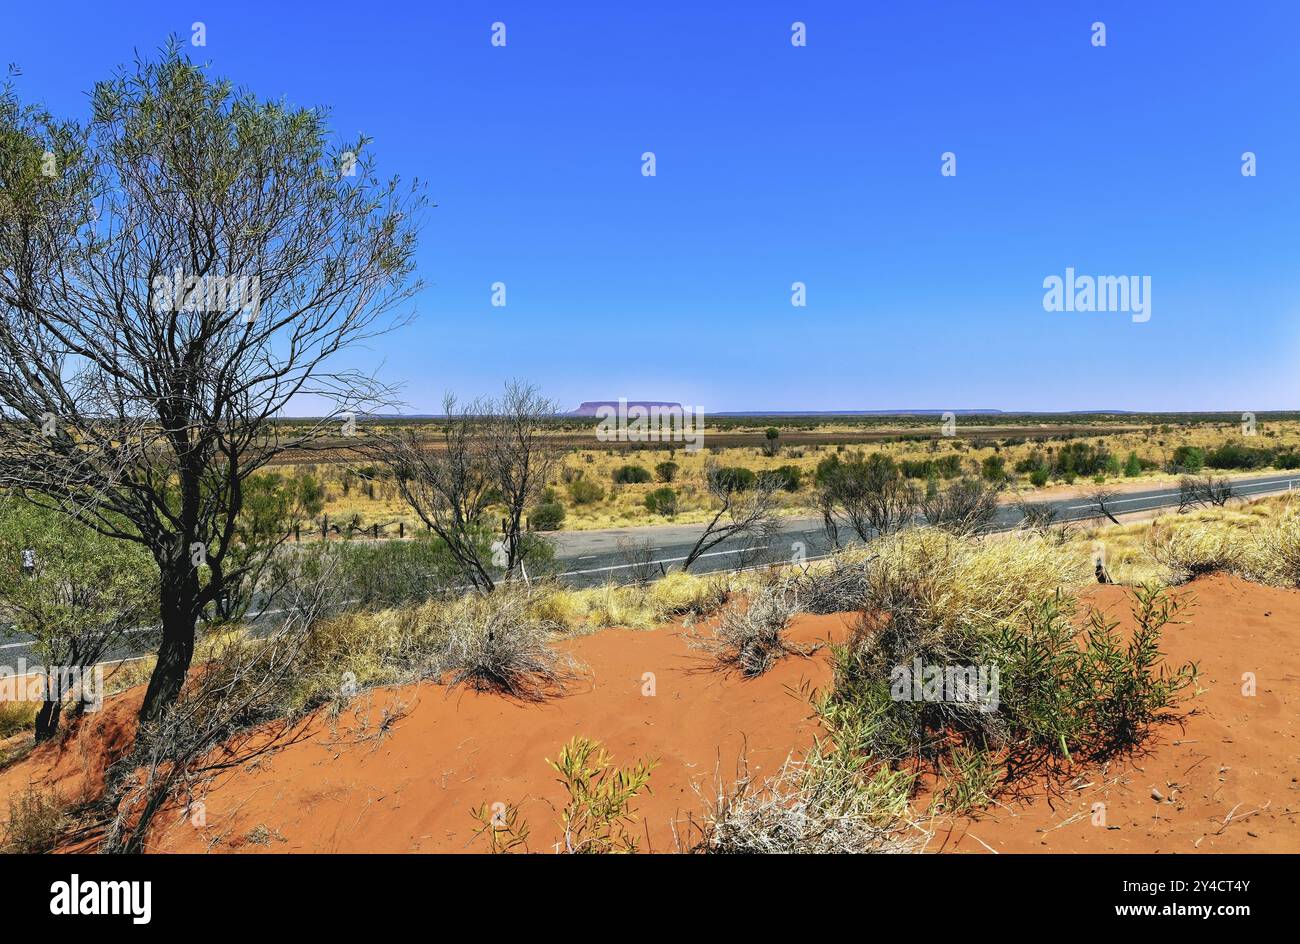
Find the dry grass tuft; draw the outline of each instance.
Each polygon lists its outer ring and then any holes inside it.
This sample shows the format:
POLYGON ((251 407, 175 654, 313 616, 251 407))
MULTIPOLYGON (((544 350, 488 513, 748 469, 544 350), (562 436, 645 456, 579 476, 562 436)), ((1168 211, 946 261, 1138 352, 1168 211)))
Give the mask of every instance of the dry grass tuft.
POLYGON ((1076 548, 1064 547, 1038 534, 1024 532, 1000 539, 982 540, 957 537, 935 529, 920 528, 898 533, 873 545, 877 560, 868 568, 869 580, 864 609, 895 614, 903 613, 944 636, 975 626, 989 629, 1014 625, 1040 601, 1054 595, 1059 589, 1074 590, 1093 579, 1088 559, 1076 548))
POLYGON ((1177 585, 1213 572, 1239 573, 1245 558, 1246 545, 1228 528, 1192 524, 1184 525, 1156 523, 1150 530, 1147 537, 1147 548, 1151 557, 1167 571, 1166 581, 1177 585))
POLYGON ((737 669, 747 677, 756 677, 764 673, 783 657, 790 654, 807 655, 809 651, 791 644, 783 636, 792 618, 799 610, 798 592, 793 580, 776 578, 768 580, 751 593, 745 604, 734 604, 723 610, 716 626, 710 635, 695 635, 688 640, 693 647, 704 649, 713 654, 722 665, 737 669))
POLYGON ((1282 495, 1233 506, 1205 508, 1189 513, 1162 515, 1153 521, 1086 529, 1075 534, 1075 546, 1082 551, 1102 549, 1106 567, 1112 581, 1132 586, 1155 583, 1174 586, 1216 570, 1264 583, 1287 587, 1300 586, 1300 505, 1292 495, 1282 495))
POLYGON ((916 852, 922 850, 926 833, 910 822, 909 800, 914 776, 838 752, 827 753, 819 746, 803 761, 788 758, 775 776, 756 783, 746 771, 729 790, 720 786, 705 814, 701 840, 692 851, 717 854, 843 854, 916 852))
POLYGON ((1300 505, 1289 503, 1281 513, 1267 522, 1258 529, 1246 552, 1250 576, 1267 583, 1293 588, 1300 587, 1300 505))
POLYGON ((25 731, 29 732, 34 729, 36 715, 40 706, 38 702, 26 700, 22 701, 0 701, 0 740, 8 738, 25 731))
POLYGON ((52 851, 71 822, 63 804, 57 796, 30 787, 25 791, 10 797, 8 818, 4 825, 3 839, 0 843, 0 851, 9 854, 40 854, 52 851))
POLYGON ((450 686, 465 684, 477 690, 493 690, 526 700, 540 700, 562 688, 564 682, 573 676, 571 659, 555 650, 551 644, 559 626, 530 613, 534 599, 533 591, 514 585, 483 595, 467 595, 436 610, 436 636, 442 643, 433 663, 439 674, 447 673, 450 686))

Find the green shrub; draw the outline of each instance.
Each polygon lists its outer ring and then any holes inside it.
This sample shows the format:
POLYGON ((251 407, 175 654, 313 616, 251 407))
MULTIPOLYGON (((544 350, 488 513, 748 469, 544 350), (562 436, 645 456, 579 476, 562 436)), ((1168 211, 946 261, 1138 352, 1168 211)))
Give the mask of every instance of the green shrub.
MULTIPOLYGON (((367 607, 388 607, 425 599, 461 582, 461 570, 443 541, 431 533, 417 531, 410 540, 331 542, 329 553, 336 555, 336 575, 345 590, 345 596, 367 607)), ((482 559, 490 560, 491 535, 481 532, 475 536, 482 559)))
POLYGON ((962 460, 960 455, 953 453, 938 459, 935 463, 935 470, 940 477, 947 479, 955 478, 961 474, 962 470, 962 460))
MULTIPOLYGON (((636 853, 638 847, 632 803, 642 792, 650 793, 649 780, 658 760, 642 761, 626 767, 619 768, 599 742, 575 735, 562 749, 557 760, 545 759, 557 774, 569 797, 560 818, 565 853, 573 854, 636 853)), ((528 852, 529 825, 521 816, 516 803, 491 808, 485 803, 470 814, 482 825, 473 836, 485 836, 492 853, 528 852)))
POLYGON ((1007 476, 1004 457, 997 455, 990 455, 983 460, 981 468, 981 474, 984 480, 991 482, 999 482, 1005 480, 1007 476))
POLYGON ((639 484, 651 482, 651 473, 643 467, 636 465, 624 465, 614 470, 612 476, 614 484, 639 484))
POLYGON ((1040 450, 1034 450, 1029 456, 1018 461, 1015 466, 1015 471, 1019 474, 1031 474, 1040 469, 1050 473, 1050 468, 1040 450))
POLYGON ((604 499, 605 495, 604 490, 594 482, 580 478, 569 483, 567 487, 570 498, 575 505, 583 505, 595 503, 604 499))
POLYGON ((1014 539, 989 545, 951 540, 923 530, 876 543, 877 557, 868 565, 862 622, 848 644, 833 647, 835 687, 816 705, 835 743, 849 744, 885 763, 916 759, 934 763, 938 773, 966 781, 952 785, 947 795, 979 799, 988 792, 989 772, 981 758, 956 754, 958 748, 1007 751, 1011 766, 1052 757, 1102 759, 1140 744, 1150 726, 1166 718, 1180 693, 1194 681, 1196 666, 1165 667, 1158 647, 1163 628, 1176 620, 1178 599, 1159 589, 1139 588, 1133 598, 1134 633, 1123 634, 1099 612, 1093 610, 1082 627, 1075 617, 1076 602, 1060 589, 1076 585, 1078 564, 1070 554, 1043 541, 1014 539), (915 664, 942 670, 980 671, 980 690, 965 697, 915 697, 915 664))
POLYGON ((1087 760, 1102 760, 1140 744, 1151 726, 1165 719, 1181 692, 1194 682, 1197 668, 1192 662, 1171 671, 1164 663, 1159 644, 1163 628, 1174 622, 1180 607, 1179 599, 1161 588, 1145 587, 1136 589, 1131 610, 1137 627, 1126 642, 1116 631, 1118 624, 1093 609, 1084 630, 1075 625, 1073 600, 1059 598, 1044 602, 1023 627, 1002 630, 993 642, 992 654, 1001 667, 999 712, 1009 719, 1013 743, 1026 754, 1040 748, 1070 759, 1081 754, 1087 760))
POLYGON ((655 467, 655 473, 659 482, 664 483, 671 483, 675 478, 679 470, 679 466, 676 462, 670 461, 659 462, 655 467))
POLYGON ((769 478, 776 482, 779 488, 787 492, 797 492, 801 486, 802 476, 801 470, 795 466, 785 465, 763 473, 764 476, 769 478))
POLYGON ((932 806, 935 811, 951 815, 961 815, 975 812, 989 805, 1006 774, 1005 768, 996 763, 992 751, 960 745, 939 760, 941 786, 932 806))
POLYGON ((1142 465, 1140 459, 1135 451, 1131 451, 1123 467, 1123 474, 1127 477, 1134 477, 1139 475, 1142 470, 1142 465))
POLYGON ((961 456, 955 452, 937 459, 929 458, 918 460, 901 460, 897 466, 904 477, 914 479, 928 479, 937 477, 947 479, 955 478, 961 474, 961 456))
POLYGON ((1048 469, 1039 467, 1035 469, 1031 472, 1029 477, 1032 485, 1039 488, 1043 487, 1047 484, 1049 477, 1049 473, 1048 469))
POLYGON ((1184 471, 1195 473, 1201 471, 1205 464, 1205 455, 1203 450, 1199 447, 1183 445, 1177 448, 1173 454, 1172 463, 1175 470, 1184 471))
POLYGON ((835 478, 842 465, 838 455, 833 454, 823 459, 817 464, 814 475, 814 482, 819 487, 825 486, 835 478))
POLYGON ((1251 448, 1235 443, 1228 443, 1206 454, 1205 465, 1211 468, 1249 470, 1265 467, 1273 461, 1273 452, 1267 449, 1251 448))
POLYGON ((676 514, 678 505, 678 496, 673 488, 665 486, 654 490, 647 495, 644 500, 645 507, 653 513, 671 517, 676 514))
POLYGON ((551 531, 558 530, 565 517, 565 510, 559 502, 550 502, 541 504, 533 508, 529 516, 529 523, 532 529, 538 531, 551 531))
POLYGON ((1077 476, 1093 476, 1105 470, 1110 460, 1110 453, 1102 446, 1097 446, 1084 441, 1072 441, 1066 443, 1058 450, 1053 471, 1058 477, 1071 481, 1077 476))
POLYGON ((889 620, 873 623, 869 636, 860 633, 847 645, 834 647, 835 688, 816 705, 834 741, 857 744, 857 749, 884 762, 918 759, 932 762, 942 776, 965 781, 941 786, 939 795, 986 801, 993 791, 985 760, 961 754, 961 750, 1006 751, 1012 767, 1053 758, 1101 761, 1141 744, 1152 725, 1167 720, 1181 693, 1196 680, 1195 664, 1169 669, 1158 647, 1163 628, 1174 621, 1179 605, 1176 598, 1155 587, 1136 590, 1132 609, 1137 628, 1130 636, 1116 632, 1118 624, 1094 609, 1082 628, 1075 618, 1076 601, 1059 593, 1032 606, 1021 621, 943 629, 901 598, 885 601, 889 620), (909 681, 899 682, 893 675, 918 661, 932 668, 978 668, 992 679, 993 700, 914 699, 909 681))
POLYGON ((715 486, 726 492, 743 491, 751 488, 755 485, 757 478, 754 472, 742 467, 722 467, 715 470, 712 475, 713 482, 715 486))

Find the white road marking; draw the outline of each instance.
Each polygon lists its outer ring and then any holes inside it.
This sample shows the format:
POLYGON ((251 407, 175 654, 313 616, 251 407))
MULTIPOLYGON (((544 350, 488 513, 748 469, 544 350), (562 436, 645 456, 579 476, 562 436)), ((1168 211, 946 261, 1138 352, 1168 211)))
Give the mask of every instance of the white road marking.
MULTIPOLYGON (((604 572, 635 567, 644 565, 634 563, 630 564, 614 565, 589 569, 563 572, 557 576, 569 576, 604 572)), ((710 552, 699 555, 698 559, 739 553, 743 553, 749 550, 758 550, 747 548, 739 548, 730 550, 710 552)), ((686 560, 686 556, 647 562, 646 566, 674 563, 686 560)))
MULTIPOLYGON (((1236 493, 1249 489, 1265 488, 1283 484, 1291 486, 1297 479, 1281 479, 1273 481, 1247 483, 1239 486, 1233 486, 1236 493)), ((1107 504, 1114 505, 1129 503, 1136 501, 1148 501, 1163 497, 1172 497, 1180 494, 1174 491, 1146 495, 1135 498, 1125 499, 1108 502, 1107 504)), ((1064 511, 1088 509, 1097 507, 1097 503, 1092 502, 1079 505, 1067 506, 1064 511)))
MULTIPOLYGON (((649 561, 647 565, 625 564, 563 572, 557 576, 575 576, 609 572, 639 566, 664 565, 684 561, 685 557, 649 561)), ((1253 482, 1234 487, 1238 494, 1247 489, 1271 488, 1283 485, 1291 486, 1300 480, 1293 478, 1253 482)), ((1120 504, 1176 496, 1178 491, 1152 493, 1144 496, 1116 501, 1107 504, 1120 504)), ((740 553, 750 549, 743 548, 724 551, 712 552, 700 555, 700 558, 740 553)), ((1096 508, 1095 502, 1082 505, 1067 506, 1064 511, 1096 508)), ((788 532, 785 537, 795 534, 805 536, 819 534, 815 529, 801 532, 788 532)), ((577 560, 591 559, 591 556, 577 560)))

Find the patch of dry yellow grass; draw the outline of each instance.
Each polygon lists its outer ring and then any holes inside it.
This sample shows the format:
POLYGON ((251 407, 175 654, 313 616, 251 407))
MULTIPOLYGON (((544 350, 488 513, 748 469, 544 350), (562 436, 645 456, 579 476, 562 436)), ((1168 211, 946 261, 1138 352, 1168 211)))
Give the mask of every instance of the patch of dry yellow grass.
POLYGON ((936 528, 910 529, 872 543, 870 550, 877 559, 868 570, 872 598, 886 600, 905 592, 923 623, 941 633, 959 630, 965 626, 994 627, 1016 623, 1025 612, 1059 591, 1073 592, 1093 578, 1088 556, 1079 547, 1030 532, 1021 532, 996 540, 956 537, 936 528))
POLYGON ((1146 522, 1082 529, 1074 534, 1072 543, 1080 549, 1101 554, 1112 581, 1132 585, 1143 583, 1178 584, 1201 573, 1222 570, 1262 582, 1289 587, 1300 586, 1300 500, 1288 494, 1220 508, 1207 508, 1183 514, 1168 513, 1146 522))

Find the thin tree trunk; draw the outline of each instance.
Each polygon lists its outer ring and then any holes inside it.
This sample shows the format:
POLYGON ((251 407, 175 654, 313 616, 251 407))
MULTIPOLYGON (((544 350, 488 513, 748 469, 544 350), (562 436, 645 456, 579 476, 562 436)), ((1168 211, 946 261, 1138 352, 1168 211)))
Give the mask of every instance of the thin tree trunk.
POLYGON ((57 732, 62 708, 62 699, 46 699, 35 717, 35 743, 39 744, 54 737, 57 732))
POLYGON ((182 560, 176 567, 181 573, 163 574, 161 598, 162 638, 155 667, 150 679, 139 715, 141 722, 156 721, 165 709, 174 704, 180 694, 193 656, 196 616, 194 604, 198 594, 197 575, 194 569, 188 566, 188 560, 182 560))
POLYGON ((710 521, 705 530, 682 562, 681 567, 682 572, 687 572, 699 557, 703 553, 724 539, 730 534, 725 527, 723 530, 723 536, 707 544, 707 540, 715 534, 714 530, 718 522, 729 508, 729 503, 716 513, 714 518, 710 521))

